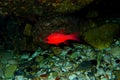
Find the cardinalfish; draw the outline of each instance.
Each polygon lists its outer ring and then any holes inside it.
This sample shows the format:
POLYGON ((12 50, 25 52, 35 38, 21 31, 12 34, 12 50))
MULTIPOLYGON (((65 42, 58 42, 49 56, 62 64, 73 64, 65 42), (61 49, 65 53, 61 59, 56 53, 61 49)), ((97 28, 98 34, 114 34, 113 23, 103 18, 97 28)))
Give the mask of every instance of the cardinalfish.
POLYGON ((74 33, 70 34, 65 33, 65 31, 61 30, 63 31, 59 31, 51 33, 51 34, 44 38, 44 42, 48 44, 52 44, 57 46, 61 44, 61 43, 68 44, 67 41, 70 40, 76 41, 80 41, 80 39, 78 37, 78 33, 74 33))

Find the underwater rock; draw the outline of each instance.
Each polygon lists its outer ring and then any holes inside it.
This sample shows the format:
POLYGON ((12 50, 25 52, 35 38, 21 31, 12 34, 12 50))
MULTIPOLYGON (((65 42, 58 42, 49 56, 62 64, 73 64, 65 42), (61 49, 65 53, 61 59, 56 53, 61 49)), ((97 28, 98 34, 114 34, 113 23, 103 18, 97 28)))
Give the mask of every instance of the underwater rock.
POLYGON ((24 0, 22 1, 17 0, 11 1, 12 0, 8 1, 7 0, 5 1, 1 1, 0 4, 1 5, 0 8, 1 8, 0 15, 4 15, 3 16, 12 14, 17 16, 21 16, 25 15, 25 16, 27 15, 28 17, 28 13, 30 15, 41 15, 39 16, 44 15, 48 15, 54 12, 59 12, 64 13, 69 12, 73 12, 77 10, 81 9, 89 4, 94 1, 96 0, 62 0, 64 1, 60 0, 51 0, 53 1, 49 0, 39 0, 33 1, 35 0, 25 1, 24 0))
POLYGON ((69 80, 78 80, 76 75, 74 74, 69 76, 69 80))
POLYGON ((5 65, 4 66, 1 62, 0 64, 0 80, 1 80, 1 78, 5 77, 4 76, 4 70, 3 69, 5 65))
POLYGON ((16 75, 15 80, 24 80, 28 78, 24 78, 24 76, 19 75, 21 76, 17 76, 16 75))
POLYGON ((5 50, 7 51, 3 50, 3 52, 1 49, 0 54, 0 62, 3 64, 8 64, 8 63, 12 61, 10 60, 14 60, 13 57, 14 59, 14 55, 12 50, 5 50), (11 56, 8 56, 9 55, 11 56))
POLYGON ((25 25, 24 33, 23 31, 24 35, 29 36, 31 36, 32 25, 28 24, 25 25))
POLYGON ((23 70, 18 69, 18 71, 17 69, 14 73, 14 76, 23 75, 25 75, 25 71, 23 70))
POLYGON ((114 48, 110 48, 112 49, 107 52, 113 55, 112 56, 119 59, 120 57, 120 47, 112 47, 114 48))
POLYGON ((110 64, 111 60, 111 55, 107 54, 105 54, 104 56, 103 54, 104 61, 109 64, 110 64))
POLYGON ((44 59, 44 57, 42 56, 37 56, 35 59, 35 60, 37 63, 41 63, 44 59))
POLYGON ((14 75, 15 70, 17 69, 17 65, 11 65, 7 67, 6 67, 5 71, 5 75, 6 79, 12 78, 14 75))
POLYGON ((88 70, 97 65, 97 61, 95 60, 92 60, 88 61, 84 61, 81 63, 79 65, 77 69, 80 70, 88 70))
POLYGON ((62 50, 60 47, 52 47, 53 54, 55 55, 59 55, 62 50))
POLYGON ((8 64, 13 64, 11 65, 15 64, 19 64, 17 60, 15 59, 10 59, 8 62, 8 64))
POLYGON ((57 12, 61 12, 64 13, 69 12, 73 12, 82 8, 94 1, 95 0, 67 0, 61 1, 57 0, 56 3, 52 3, 52 4, 55 8, 57 12))
POLYGON ((119 80, 120 78, 119 74, 120 76, 120 70, 118 70, 114 72, 116 75, 116 80, 119 80))
POLYGON ((110 46, 113 41, 114 37, 116 37, 119 32, 119 25, 115 24, 105 24, 103 25, 102 25, 97 28, 91 29, 85 32, 84 35, 84 39, 87 43, 100 50, 104 49, 110 46))

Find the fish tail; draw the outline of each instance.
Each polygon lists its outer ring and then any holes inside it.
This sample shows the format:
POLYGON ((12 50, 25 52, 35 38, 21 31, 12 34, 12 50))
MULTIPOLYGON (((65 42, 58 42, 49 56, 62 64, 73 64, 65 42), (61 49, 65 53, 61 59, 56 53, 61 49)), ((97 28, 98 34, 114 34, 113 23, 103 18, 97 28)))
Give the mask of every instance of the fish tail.
POLYGON ((78 39, 79 34, 80 33, 77 32, 73 33, 69 35, 69 39, 77 41, 80 41, 79 37, 78 39))

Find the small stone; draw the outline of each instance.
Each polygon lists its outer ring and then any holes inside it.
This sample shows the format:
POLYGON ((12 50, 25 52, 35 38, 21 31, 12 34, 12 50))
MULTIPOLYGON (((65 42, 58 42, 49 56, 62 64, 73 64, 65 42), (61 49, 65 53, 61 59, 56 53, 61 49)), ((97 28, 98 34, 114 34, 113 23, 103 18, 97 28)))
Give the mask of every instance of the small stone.
POLYGON ((21 75, 25 75, 25 72, 22 70, 16 70, 14 73, 15 76, 21 75))
POLYGON ((119 63, 120 63, 120 60, 118 59, 114 62, 119 63))
POLYGON ((118 45, 120 44, 120 42, 118 41, 116 41, 115 44, 118 45))
POLYGON ((25 53, 26 54, 21 55, 21 59, 24 60, 29 58, 29 54, 25 53))
POLYGON ((114 72, 116 76, 116 80, 120 80, 120 70, 118 70, 114 72))
POLYGON ((111 61, 111 56, 106 54, 103 56, 105 62, 108 63, 112 62, 111 61))
POLYGON ((17 60, 12 59, 8 61, 8 64, 18 64, 17 60))
POLYGON ((114 56, 116 58, 120 58, 120 47, 113 47, 113 49, 112 47, 110 51, 107 51, 114 56))
POLYGON ((37 56, 35 59, 36 62, 41 63, 44 59, 44 57, 42 56, 37 56))
POLYGON ((97 75, 100 75, 105 74, 105 70, 104 72, 103 68, 99 68, 97 71, 97 75))
POLYGON ((91 60, 89 61, 84 61, 79 64, 78 69, 79 70, 86 70, 90 69, 95 65, 97 65, 97 61, 95 60, 91 60))
POLYGON ((69 80, 75 80, 76 77, 78 77, 74 74, 70 76, 69 75, 69 80))
POLYGON ((15 76, 15 80, 27 80, 23 77, 25 76, 20 75, 22 76, 15 76))

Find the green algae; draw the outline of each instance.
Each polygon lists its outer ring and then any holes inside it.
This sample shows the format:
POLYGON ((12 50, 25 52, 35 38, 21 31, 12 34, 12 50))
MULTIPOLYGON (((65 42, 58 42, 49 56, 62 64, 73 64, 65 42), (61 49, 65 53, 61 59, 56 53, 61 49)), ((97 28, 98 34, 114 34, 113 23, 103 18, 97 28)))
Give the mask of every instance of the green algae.
POLYGON ((119 32, 119 26, 116 24, 105 24, 101 26, 100 27, 89 30, 88 31, 84 33, 84 40, 91 45, 96 48, 101 50, 106 48, 110 46, 113 41, 113 40, 115 37, 119 32))

